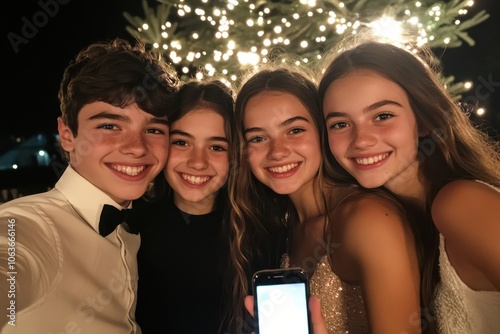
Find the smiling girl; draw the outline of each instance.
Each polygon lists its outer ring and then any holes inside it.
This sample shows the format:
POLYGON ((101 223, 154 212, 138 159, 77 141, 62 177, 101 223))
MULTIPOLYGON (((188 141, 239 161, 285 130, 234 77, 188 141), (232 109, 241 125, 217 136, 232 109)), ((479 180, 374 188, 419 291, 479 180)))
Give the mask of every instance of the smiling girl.
POLYGON ((500 329, 500 220, 500 157, 498 145, 473 126, 465 114, 440 83, 438 74, 415 54, 394 45, 376 42, 364 42, 338 54, 326 69, 319 87, 320 96, 327 125, 330 148, 346 180, 354 178, 365 188, 384 187, 402 199, 406 204, 417 208, 425 217, 419 223, 418 241, 425 245, 422 285, 422 298, 429 323, 441 333, 498 333, 500 329))
POLYGON ((138 256, 140 276, 138 294, 137 319, 144 333, 155 332, 160 328, 164 333, 217 333, 221 324, 224 308, 224 277, 228 253, 228 238, 224 231, 225 211, 227 204, 227 191, 225 185, 229 174, 232 145, 233 101, 231 90, 219 80, 202 82, 194 81, 182 85, 174 105, 175 111, 171 119, 169 155, 162 177, 155 186, 157 200, 142 206, 141 246, 138 256), (165 187, 163 196, 161 186, 165 187))

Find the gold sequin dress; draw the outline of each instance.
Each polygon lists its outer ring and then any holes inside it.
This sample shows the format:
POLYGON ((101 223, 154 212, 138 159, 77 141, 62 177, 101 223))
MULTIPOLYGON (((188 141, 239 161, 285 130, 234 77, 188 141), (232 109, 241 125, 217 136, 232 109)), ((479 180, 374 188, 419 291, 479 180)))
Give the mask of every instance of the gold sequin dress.
MULTIPOLYGON (((311 295, 315 295, 320 299, 322 312, 326 321, 328 330, 330 334, 345 333, 356 334, 369 333, 368 325, 364 303, 360 286, 352 285, 341 281, 339 277, 333 273, 327 255, 324 255, 320 260, 315 271, 309 279, 311 295)), ((284 254, 282 260, 282 267, 286 268, 290 267, 288 254, 284 254)))

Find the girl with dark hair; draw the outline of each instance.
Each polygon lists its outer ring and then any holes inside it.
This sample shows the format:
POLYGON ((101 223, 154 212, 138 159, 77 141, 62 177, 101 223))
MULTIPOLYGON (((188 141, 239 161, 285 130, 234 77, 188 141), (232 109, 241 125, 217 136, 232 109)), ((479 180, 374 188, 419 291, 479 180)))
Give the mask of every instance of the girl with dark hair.
POLYGON ((226 298, 224 283, 228 254, 228 238, 225 229, 225 214, 228 203, 226 183, 229 173, 233 147, 233 92, 220 80, 192 81, 182 86, 173 105, 174 111, 171 118, 169 156, 162 176, 155 181, 155 199, 150 203, 134 203, 135 207, 141 206, 141 246, 138 254, 139 276, 137 319, 144 333, 157 333, 159 329, 166 333, 216 333, 221 330, 226 298))

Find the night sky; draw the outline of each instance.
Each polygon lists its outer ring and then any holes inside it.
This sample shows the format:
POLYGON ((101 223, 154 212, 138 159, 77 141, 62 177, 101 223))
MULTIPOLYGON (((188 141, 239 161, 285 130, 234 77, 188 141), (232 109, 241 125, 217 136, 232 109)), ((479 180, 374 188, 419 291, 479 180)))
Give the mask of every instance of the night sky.
MULTIPOLYGON (((55 3, 57 0, 31 0, 27 1, 7 0, 2 3, 1 23, 3 32, 2 44, 2 72, 3 76, 2 105, 0 128, 0 138, 9 135, 27 136, 42 131, 56 132, 56 119, 59 115, 57 92, 64 69, 76 54, 90 43, 119 37, 132 40, 125 28, 127 22, 123 15, 124 10, 138 16, 143 16, 141 0, 58 0, 58 6, 44 25, 32 32, 26 43, 18 45, 18 51, 14 49, 8 38, 9 33, 23 35, 22 30, 26 20, 32 21, 33 17, 43 10, 41 3, 55 3)), ((488 20, 468 31, 469 35, 477 42, 475 47, 464 46, 456 49, 435 50, 443 59, 445 74, 454 74, 458 81, 471 80, 476 84, 476 91, 472 91, 469 95, 488 107, 488 112, 484 118, 491 128, 500 129, 500 1, 492 0, 477 0, 474 11, 485 8, 491 16, 488 20)), ((151 6, 156 2, 150 1, 151 6)))

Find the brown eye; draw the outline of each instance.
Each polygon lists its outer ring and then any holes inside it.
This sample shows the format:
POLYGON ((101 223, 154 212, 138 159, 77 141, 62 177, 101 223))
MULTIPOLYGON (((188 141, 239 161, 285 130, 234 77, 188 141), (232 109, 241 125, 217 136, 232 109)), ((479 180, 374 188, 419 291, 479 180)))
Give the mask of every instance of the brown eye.
POLYGON ((291 129, 290 132, 290 133, 294 134, 298 134, 304 132, 305 130, 301 128, 293 128, 295 129, 291 129))
POLYGON ((215 151, 219 151, 222 152, 226 151, 226 148, 222 147, 224 146, 217 145, 213 145, 215 146, 212 146, 211 150, 215 151))
POLYGON ((344 128, 348 126, 347 123, 343 122, 336 122, 338 123, 333 123, 330 125, 330 129, 340 129, 344 128))
POLYGON ((248 143, 256 143, 261 142, 265 139, 261 136, 254 136, 256 137, 252 137, 247 140, 248 143))
POLYGON ((389 113, 383 113, 376 116, 378 117, 374 118, 377 120, 383 121, 391 118, 395 116, 389 113))
POLYGON ((188 145, 186 141, 182 140, 176 140, 172 141, 173 146, 174 145, 181 146, 186 146, 188 145))
POLYGON ((117 126, 113 124, 102 124, 97 127, 98 128, 108 130, 118 129, 117 128, 117 126))

